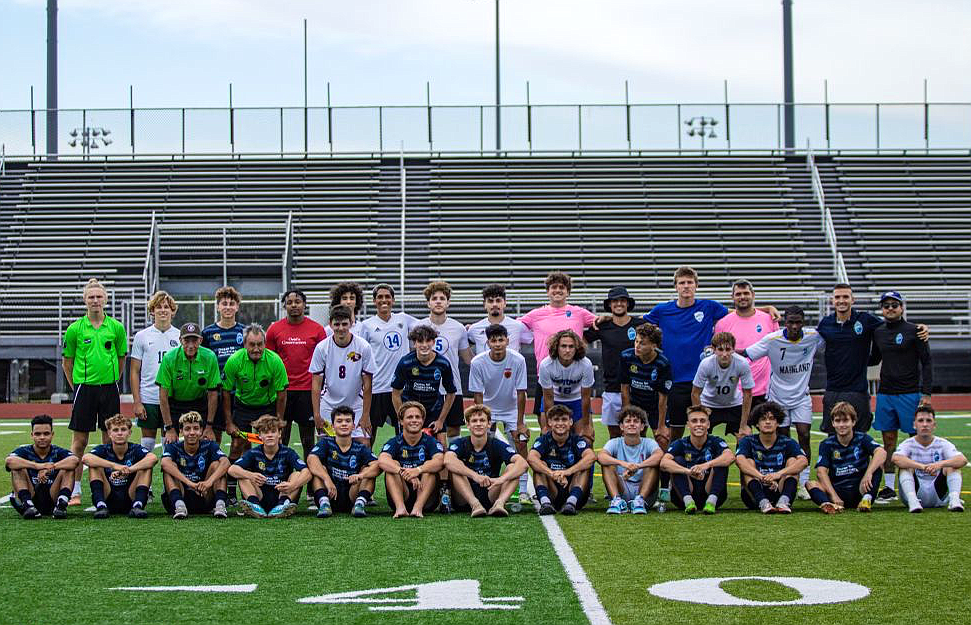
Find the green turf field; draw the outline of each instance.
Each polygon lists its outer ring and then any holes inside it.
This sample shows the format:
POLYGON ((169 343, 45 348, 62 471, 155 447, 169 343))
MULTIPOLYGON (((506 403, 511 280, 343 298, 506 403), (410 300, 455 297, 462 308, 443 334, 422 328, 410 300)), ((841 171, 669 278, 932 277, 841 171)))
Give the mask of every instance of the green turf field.
MULTIPOLYGON (((66 521, 22 521, 5 501, 0 506, 0 527, 6 540, 0 559, 6 582, 0 590, 0 623, 380 623, 583 623, 589 620, 539 518, 531 511, 502 520, 433 515, 424 520, 391 521, 380 485, 376 498, 382 503, 368 519, 336 518, 318 521, 305 509, 289 520, 191 518, 180 522, 169 520, 158 501, 149 505, 150 518, 144 522, 115 517, 97 523, 80 508, 72 508, 66 521), (123 591, 115 587, 255 585, 251 592, 123 591), (333 594, 402 587, 401 591, 348 597, 333 594), (323 603, 302 603, 297 600, 324 596, 323 603), (460 604, 487 609, 454 609, 460 604)), ((790 517, 764 516, 742 510, 736 469, 731 470, 729 503, 714 517, 652 512, 645 517, 606 517, 602 482, 594 487, 598 500, 576 517, 556 519, 613 624, 670 623, 968 623, 971 512, 962 515, 936 510, 910 516, 897 501, 866 516, 852 511, 829 518, 801 500, 790 517), (655 584, 696 577, 815 577, 861 584, 871 591, 865 598, 840 604, 772 606, 711 606, 654 597, 647 589, 655 584)), ((757 601, 794 601, 801 593, 773 581, 723 581, 720 588, 735 597, 757 601)), ((971 457, 971 415, 942 415, 937 433, 948 438, 971 457)), ((0 453, 30 441, 25 420, 0 422, 0 453)), ((69 447, 67 423, 55 424, 56 444, 69 447)), ((0 493, 9 493, 9 475, 0 476, 0 493)), ((971 471, 965 470, 965 492, 971 491, 971 471)), ((156 468, 154 492, 161 493, 161 481, 156 468)), ((598 429, 598 448, 606 434, 598 429)))

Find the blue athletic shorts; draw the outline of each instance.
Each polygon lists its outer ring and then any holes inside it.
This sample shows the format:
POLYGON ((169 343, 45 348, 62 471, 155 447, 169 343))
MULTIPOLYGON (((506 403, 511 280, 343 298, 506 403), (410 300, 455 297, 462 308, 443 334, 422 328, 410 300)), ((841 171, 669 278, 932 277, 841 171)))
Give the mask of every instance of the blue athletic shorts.
MULTIPOLYGON (((582 400, 576 400, 572 401, 554 401, 554 404, 558 405, 562 405, 571 409, 572 411, 572 419, 574 423, 578 422, 582 417, 582 400)), ((545 411, 545 406, 542 405, 542 399, 540 405, 540 411, 545 411)))
POLYGON ((900 430, 912 435, 917 434, 912 422, 921 397, 920 393, 898 394, 900 395, 877 394, 875 416, 873 425, 874 429, 881 431, 893 431, 900 430))

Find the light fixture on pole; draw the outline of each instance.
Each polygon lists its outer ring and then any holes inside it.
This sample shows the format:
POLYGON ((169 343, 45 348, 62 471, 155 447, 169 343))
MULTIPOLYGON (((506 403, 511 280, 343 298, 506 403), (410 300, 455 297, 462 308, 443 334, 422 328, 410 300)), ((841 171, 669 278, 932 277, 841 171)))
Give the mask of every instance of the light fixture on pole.
POLYGON ((83 156, 89 156, 92 149, 97 149, 101 147, 106 147, 114 141, 107 136, 111 134, 111 130, 100 127, 73 128, 69 134, 71 140, 67 143, 72 147, 76 147, 80 144, 83 156))
POLYGON ((686 134, 691 137, 698 136, 701 140, 701 150, 705 151, 705 139, 717 138, 718 135, 714 132, 714 127, 718 124, 718 120, 711 117, 703 116, 696 116, 684 121, 684 123, 688 128, 686 134))

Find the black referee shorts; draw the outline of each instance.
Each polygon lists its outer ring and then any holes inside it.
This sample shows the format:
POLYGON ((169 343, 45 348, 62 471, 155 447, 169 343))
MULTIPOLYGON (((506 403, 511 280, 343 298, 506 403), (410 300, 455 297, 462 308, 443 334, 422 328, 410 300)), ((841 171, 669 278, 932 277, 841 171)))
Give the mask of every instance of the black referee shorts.
POLYGON ((120 396, 117 383, 110 384, 96 385, 80 384, 76 387, 69 428, 73 431, 93 432, 96 428, 106 431, 105 421, 112 416, 120 413, 120 396))

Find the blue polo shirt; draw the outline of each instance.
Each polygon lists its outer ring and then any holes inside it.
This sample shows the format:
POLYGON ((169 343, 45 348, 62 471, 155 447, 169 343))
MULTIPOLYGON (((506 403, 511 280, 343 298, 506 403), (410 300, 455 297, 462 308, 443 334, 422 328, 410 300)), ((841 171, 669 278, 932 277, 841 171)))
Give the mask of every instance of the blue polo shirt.
POLYGON ((866 312, 851 309, 849 318, 843 323, 838 322, 834 313, 822 318, 817 325, 817 331, 825 341, 824 361, 826 370, 826 391, 868 393, 866 373, 868 360, 870 356, 874 329, 882 322, 878 317, 866 312))
POLYGON ((664 352, 671 364, 672 382, 677 383, 693 381, 698 367, 713 336, 715 323, 730 312, 726 307, 714 300, 697 299, 691 307, 679 308, 676 299, 657 305, 642 318, 658 326, 662 331, 664 352))

